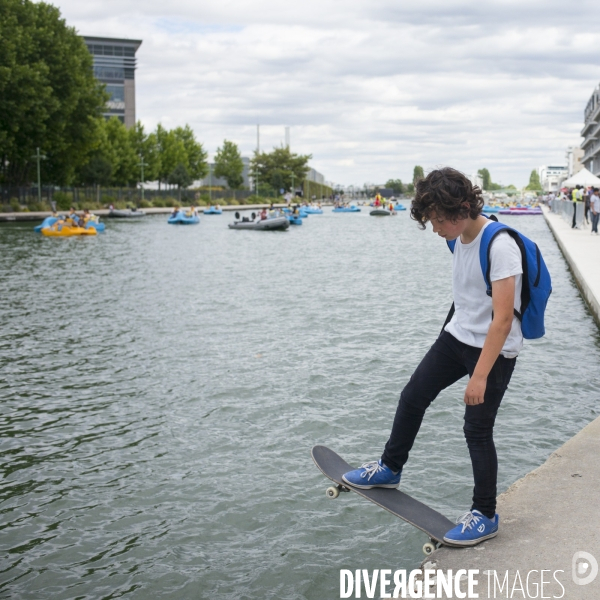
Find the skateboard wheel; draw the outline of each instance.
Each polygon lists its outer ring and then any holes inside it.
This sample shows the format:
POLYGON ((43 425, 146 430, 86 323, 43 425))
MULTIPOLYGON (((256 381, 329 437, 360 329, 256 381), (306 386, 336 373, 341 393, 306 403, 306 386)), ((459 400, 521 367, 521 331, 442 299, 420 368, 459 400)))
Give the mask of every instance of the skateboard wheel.
POLYGON ((326 493, 327 497, 334 499, 338 497, 339 495, 339 489, 336 487, 331 487, 327 488, 326 493))
POLYGON ((435 544, 432 543, 432 542, 428 542, 423 545, 423 551, 425 555, 430 555, 436 548, 435 544))

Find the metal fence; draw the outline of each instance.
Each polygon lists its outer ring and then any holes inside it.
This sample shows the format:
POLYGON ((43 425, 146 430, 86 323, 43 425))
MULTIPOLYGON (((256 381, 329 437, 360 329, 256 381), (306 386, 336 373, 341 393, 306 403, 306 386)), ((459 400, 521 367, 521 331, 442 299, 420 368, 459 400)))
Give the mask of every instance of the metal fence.
POLYGON ((585 206, 585 202, 575 202, 555 199, 550 202, 550 208, 553 213, 561 215, 564 220, 571 226, 573 223, 574 210, 576 210, 575 215, 575 225, 583 230, 584 224, 585 206))
MULTIPOLYGON (((141 188, 62 187, 42 186, 41 191, 41 202, 51 205, 58 199, 62 197, 76 204, 88 202, 95 202, 100 204, 123 203, 139 205, 143 199, 150 202, 159 199, 190 203, 201 201, 221 201, 234 200, 241 203, 254 193, 248 190, 223 190, 185 189, 179 190, 175 188, 156 190, 158 189, 146 189, 142 192, 141 188)), ((39 202, 39 194, 37 186, 0 186, 0 207, 14 205, 16 201, 21 207, 31 207, 39 202)))

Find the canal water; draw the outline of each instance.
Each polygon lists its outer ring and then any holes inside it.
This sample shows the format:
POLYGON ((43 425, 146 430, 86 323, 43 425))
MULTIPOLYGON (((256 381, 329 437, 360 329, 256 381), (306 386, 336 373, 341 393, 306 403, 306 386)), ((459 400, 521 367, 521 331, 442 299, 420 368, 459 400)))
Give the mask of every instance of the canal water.
MULTIPOLYGON (((108 222, 106 233, 95 238, 48 239, 34 234, 30 224, 0 225, 0 413, 2 470, 0 595, 23 599, 112 598, 319 599, 339 597, 339 569, 416 568, 422 558, 423 533, 351 493, 330 501, 324 494, 328 482, 311 462, 310 449, 315 444, 326 444, 356 465, 379 456, 388 435, 400 391, 440 329, 451 301, 451 256, 444 243, 430 231, 420 231, 405 212, 382 220, 362 214, 332 214, 328 209, 287 232, 229 231, 230 215, 202 217, 200 226, 170 227, 162 215, 135 222, 108 222)), ((548 308, 546 338, 526 343, 496 423, 500 491, 542 463, 553 451, 598 415, 600 336, 542 217, 505 217, 539 243, 553 276, 554 291, 548 308)), ((462 426, 464 381, 443 392, 430 409, 403 475, 403 489, 452 518, 470 507, 472 477, 462 426)))

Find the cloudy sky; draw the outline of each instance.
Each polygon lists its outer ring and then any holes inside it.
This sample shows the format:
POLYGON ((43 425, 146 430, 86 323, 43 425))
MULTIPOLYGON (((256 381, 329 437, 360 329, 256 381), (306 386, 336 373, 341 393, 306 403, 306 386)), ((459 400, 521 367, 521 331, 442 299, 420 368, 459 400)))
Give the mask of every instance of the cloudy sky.
POLYGON ((69 24, 85 35, 143 39, 136 72, 137 116, 150 130, 160 122, 168 128, 189 123, 212 156, 224 138, 235 141, 246 156, 256 147, 256 123, 261 125, 261 149, 283 144, 286 126, 290 126, 292 151, 313 154, 311 164, 331 181, 344 185, 385 182, 389 177, 410 181, 416 163, 427 169, 448 164, 470 174, 486 166, 495 182, 525 186, 532 169, 544 164, 564 164, 567 145, 579 145, 585 105, 600 80, 600 12, 597 1, 515 0, 305 0, 296 2, 269 0, 54 0, 69 24))

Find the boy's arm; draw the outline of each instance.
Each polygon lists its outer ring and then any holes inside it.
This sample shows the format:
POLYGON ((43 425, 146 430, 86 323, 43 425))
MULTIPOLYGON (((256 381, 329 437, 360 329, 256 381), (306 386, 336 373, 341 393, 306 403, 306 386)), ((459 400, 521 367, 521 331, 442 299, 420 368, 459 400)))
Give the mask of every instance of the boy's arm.
POLYGON ((464 402, 468 405, 475 405, 483 403, 488 375, 497 359, 510 332, 514 314, 515 280, 515 275, 492 282, 492 297, 493 319, 486 337, 483 348, 473 374, 468 383, 464 396, 464 402))

